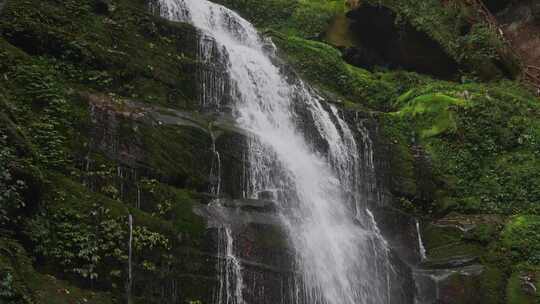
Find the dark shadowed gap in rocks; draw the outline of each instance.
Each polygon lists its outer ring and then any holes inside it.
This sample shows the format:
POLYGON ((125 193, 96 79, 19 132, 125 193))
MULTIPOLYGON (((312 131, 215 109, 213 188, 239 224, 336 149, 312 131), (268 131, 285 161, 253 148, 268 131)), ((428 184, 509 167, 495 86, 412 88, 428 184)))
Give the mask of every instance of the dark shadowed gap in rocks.
POLYGON ((394 12, 384 6, 374 6, 365 4, 351 11, 347 15, 351 20, 350 31, 358 45, 348 48, 344 52, 344 59, 351 64, 371 70, 376 66, 382 66, 394 69, 402 69, 430 75, 443 79, 454 79, 459 71, 458 63, 449 56, 442 47, 425 33, 417 30, 406 21, 398 24, 397 17, 394 12))

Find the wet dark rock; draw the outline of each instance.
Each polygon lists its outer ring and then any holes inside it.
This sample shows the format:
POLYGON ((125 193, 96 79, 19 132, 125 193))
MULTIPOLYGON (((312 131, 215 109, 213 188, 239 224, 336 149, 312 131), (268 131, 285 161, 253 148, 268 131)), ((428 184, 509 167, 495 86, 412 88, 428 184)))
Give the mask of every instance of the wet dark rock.
MULTIPOLYGON (((212 259, 216 264, 225 261, 224 256, 220 256, 220 247, 226 241, 223 236, 224 225, 230 225, 231 234, 234 240, 234 252, 242 266, 242 277, 244 285, 243 294, 245 300, 251 303, 271 304, 278 303, 292 303, 292 294, 296 287, 294 258, 284 232, 280 227, 278 222, 268 221, 264 223, 255 219, 253 213, 235 212, 230 208, 223 209, 230 209, 231 213, 226 214, 221 218, 208 218, 210 225, 216 224, 207 229, 207 251, 212 253, 212 259)), ((219 285, 216 281, 213 290, 214 294, 218 291, 219 285)))
POLYGON ((195 212, 202 217, 206 219, 208 226, 213 227, 220 227, 224 225, 240 226, 255 223, 255 224, 272 225, 278 225, 281 223, 278 216, 257 211, 250 210, 248 211, 235 207, 212 203, 206 206, 200 206, 195 209, 195 212))
POLYGON ((352 21, 351 30, 361 47, 347 51, 345 57, 351 64, 370 69, 373 64, 369 61, 375 59, 378 64, 394 68, 401 68, 446 79, 451 79, 458 73, 458 64, 446 53, 442 47, 425 33, 418 31, 407 22, 397 25, 395 13, 389 9, 382 6, 375 6, 365 4, 346 14, 352 21))
POLYGON ((446 304, 479 303, 495 304, 500 302, 506 284, 504 274, 497 268, 485 263, 483 256, 486 248, 479 244, 487 244, 497 237, 505 218, 497 215, 466 215, 455 213, 451 213, 442 218, 433 220, 423 225, 421 230, 424 245, 427 251, 427 258, 415 267, 414 273, 419 291, 419 298, 422 303, 442 303, 446 304))
POLYGON ((374 213, 378 221, 379 228, 387 240, 394 251, 399 255, 400 259, 410 265, 414 265, 420 263, 420 257, 418 235, 416 227, 416 220, 411 216, 399 210, 387 207, 387 208, 374 209, 374 213))
POLYGON ((414 279, 412 268, 408 265, 406 263, 400 253, 392 248, 390 251, 390 255, 389 259, 392 264, 392 270, 394 273, 396 279, 390 281, 390 291, 391 297, 389 303, 396 304, 407 304, 414 303, 417 293, 415 286, 416 283, 414 279))
POLYGON ((260 191, 257 195, 259 199, 266 200, 271 200, 276 198, 274 192, 272 191, 260 191))
POLYGON ((489 10, 493 13, 497 13, 503 10, 509 6, 513 1, 511 0, 483 0, 482 2, 484 3, 489 10))
POLYGON ((344 60, 351 64, 370 70, 372 70, 378 66, 387 66, 391 64, 387 61, 381 56, 379 52, 374 49, 360 45, 359 46, 343 48, 342 51, 344 60))
POLYGON ((4 7, 7 2, 7 0, 0 0, 0 14, 1 14, 4 7))
POLYGON ((478 257, 470 255, 463 255, 461 256, 455 256, 449 257, 445 259, 435 259, 429 260, 423 263, 422 263, 421 267, 432 269, 449 269, 468 266, 478 262, 478 257))
POLYGON ((419 296, 418 300, 422 303, 453 304, 466 304, 489 303, 485 298, 481 285, 482 276, 484 273, 484 268, 480 265, 471 265, 452 269, 430 270, 423 269, 415 271, 415 277, 422 287, 419 291, 419 296))
POLYGON ((535 280, 532 276, 528 275, 524 275, 520 277, 521 283, 521 287, 524 293, 531 296, 535 296, 537 293, 537 289, 535 284, 535 280))
POLYGON ((95 0, 94 4, 94 8, 97 14, 108 14, 114 11, 115 7, 113 1, 114 0, 95 0))
POLYGON ((272 213, 277 211, 277 206, 275 202, 267 200, 243 199, 237 199, 235 200, 226 200, 221 203, 226 207, 231 208, 237 208, 243 211, 248 211, 246 212, 252 211, 266 213, 272 213))
POLYGON ((223 195, 234 198, 241 198, 243 194, 242 188, 245 183, 245 132, 237 128, 225 117, 217 118, 210 115, 155 106, 124 99, 118 101, 108 95, 83 93, 82 98, 88 102, 91 109, 92 126, 90 130, 92 140, 90 148, 104 153, 110 158, 125 166, 149 172, 163 181, 181 187, 194 187, 205 193, 210 185, 219 186, 223 195), (217 177, 218 169, 221 176, 232 176, 222 180, 217 177))

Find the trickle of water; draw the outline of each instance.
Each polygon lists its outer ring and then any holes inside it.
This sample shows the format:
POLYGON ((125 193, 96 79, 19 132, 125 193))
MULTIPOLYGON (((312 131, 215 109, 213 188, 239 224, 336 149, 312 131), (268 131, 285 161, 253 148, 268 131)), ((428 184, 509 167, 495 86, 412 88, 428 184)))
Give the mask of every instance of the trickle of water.
POLYGON ((420 225, 419 221, 417 219, 416 221, 416 227, 417 233, 418 245, 421 261, 425 261, 427 258, 426 253, 426 249, 425 249, 421 234, 420 225))
POLYGON ((136 203, 135 207, 138 209, 142 208, 141 207, 141 190, 140 185, 141 184, 137 183, 136 190, 137 192, 136 203))
MULTIPOLYGON (((219 109, 224 98, 215 97, 226 93, 223 88, 227 87, 237 125, 250 133, 247 155, 248 164, 246 196, 256 198, 258 194, 273 191, 280 206, 280 217, 296 254, 299 276, 295 277, 293 303, 310 304, 381 304, 390 303, 392 284, 395 275, 390 262, 388 245, 382 236, 368 207, 369 199, 367 192, 374 190, 373 173, 365 174, 364 169, 374 170, 372 143, 367 134, 362 134, 363 148, 368 154, 359 154, 360 148, 351 129, 336 108, 325 103, 322 97, 298 79, 286 77, 274 62, 274 46, 260 36, 252 25, 234 12, 205 0, 159 0, 161 15, 173 20, 189 22, 202 31, 204 37, 200 40, 199 55, 203 61, 220 59, 226 70, 221 80, 212 79, 202 84, 203 94, 201 104, 219 103, 213 106, 219 109), (312 123, 302 128, 298 118, 305 115, 312 123), (368 190, 359 186, 367 176, 370 180, 368 190)), ((243 304, 242 292, 243 284, 241 265, 235 255, 231 230, 225 226, 219 245, 225 258, 218 267, 223 269, 216 304, 243 304)), ((360 125, 360 133, 368 130, 360 125)))
POLYGON ((218 264, 217 266, 219 274, 218 286, 214 292, 213 303, 218 304, 245 304, 243 296, 243 290, 244 286, 242 274, 242 268, 239 260, 235 254, 234 249, 234 241, 232 231, 229 227, 223 227, 218 229, 218 264))
POLYGON ((229 290, 234 290, 234 293, 227 293, 227 299, 226 304, 242 304, 244 303, 242 291, 243 285, 244 287, 242 276, 242 268, 240 263, 234 252, 234 245, 233 240, 232 233, 230 228, 225 228, 226 244, 225 253, 227 268, 226 276, 228 277, 228 285, 227 286, 229 290), (229 280, 235 280, 231 283, 229 280))
POLYGON ((215 195, 219 200, 219 196, 221 193, 221 157, 219 152, 216 148, 216 141, 215 137, 213 133, 211 133, 213 157, 211 167, 210 173, 211 187, 211 194, 215 195))

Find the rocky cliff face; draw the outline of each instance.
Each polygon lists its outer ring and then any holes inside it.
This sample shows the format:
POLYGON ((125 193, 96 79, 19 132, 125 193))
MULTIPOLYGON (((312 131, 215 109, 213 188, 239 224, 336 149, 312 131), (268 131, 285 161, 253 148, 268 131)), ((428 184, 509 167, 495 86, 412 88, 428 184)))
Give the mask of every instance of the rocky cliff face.
MULTIPOLYGON (((134 217, 132 298, 134 303, 215 303, 223 296, 219 289, 224 270, 223 253, 230 248, 224 231, 215 221, 229 221, 237 252, 245 269, 247 303, 288 303, 295 288, 291 272, 292 254, 283 231, 276 224, 275 205, 264 193, 258 200, 241 199, 245 162, 245 132, 232 125, 227 108, 217 112, 200 103, 200 78, 222 73, 223 66, 205 64, 197 58, 199 33, 190 25, 165 21, 152 13, 152 2, 123 0, 45 1, 0 1, 0 192, 0 300, 10 303, 121 303, 126 297, 129 234, 128 213, 134 217), (211 190, 221 183, 224 203, 217 207, 209 203, 216 197, 211 190)), ((507 79, 490 84, 478 83, 478 76, 506 75, 483 31, 475 28, 457 40, 466 28, 456 23, 434 22, 453 20, 437 13, 435 2, 386 1, 386 9, 372 6, 368 9, 386 13, 388 20, 366 18, 355 2, 351 18, 357 20, 352 29, 358 36, 357 50, 343 52, 347 61, 372 72, 347 64, 338 50, 317 40, 336 14, 345 14, 344 6, 317 1, 221 1, 267 29, 288 64, 343 110, 352 126, 359 123, 372 136, 377 174, 372 185, 386 203, 375 210, 383 231, 390 242, 404 276, 414 275, 419 287, 405 286, 404 298, 418 297, 429 303, 534 303, 538 297, 538 195, 539 105, 531 94, 507 79), (365 30, 370 20, 390 31, 384 41, 365 30), (461 79, 461 83, 441 81, 412 72, 388 70, 401 68, 452 79, 461 79), (362 49, 375 58, 367 61, 362 49), (397 28, 396 18, 407 19, 397 28), (405 36, 396 34, 403 28, 405 36)))

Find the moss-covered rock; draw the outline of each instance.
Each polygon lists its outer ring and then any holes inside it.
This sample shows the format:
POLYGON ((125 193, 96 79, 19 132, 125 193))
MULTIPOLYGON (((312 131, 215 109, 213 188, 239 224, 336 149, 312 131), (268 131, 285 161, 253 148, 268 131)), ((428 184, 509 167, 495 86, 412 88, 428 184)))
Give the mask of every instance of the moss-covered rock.
POLYGON ((216 2, 224 5, 238 12, 245 18, 249 20, 259 27, 276 30, 283 32, 290 35, 295 35, 306 38, 312 38, 321 36, 326 30, 328 26, 336 15, 344 12, 345 8, 345 3, 340 0, 268 0, 250 0, 246 1, 234 0, 218 0, 216 2))
POLYGON ((40 273, 33 267, 31 255, 16 241, 9 237, 3 236, 0 239, 0 249, 2 253, 0 256, 0 299, 2 302, 23 304, 46 303, 57 304, 71 302, 81 302, 97 304, 101 304, 118 303, 116 298, 111 294, 103 292, 87 291, 53 276, 40 273))
POLYGON ((439 93, 419 96, 407 102, 407 96, 412 92, 407 92, 398 99, 398 103, 402 105, 400 110, 395 114, 404 117, 409 116, 413 121, 417 121, 426 124, 418 126, 418 132, 421 137, 427 137, 436 136, 445 132, 455 132, 457 128, 453 112, 449 109, 452 107, 462 107, 467 106, 467 101, 450 97, 439 93), (418 116, 425 116, 422 118, 418 118, 418 116))
POLYGON ((289 62, 303 76, 314 84, 316 84, 326 92, 332 92, 344 97, 346 104, 353 106, 363 105, 378 109, 384 109, 389 107, 388 103, 397 97, 396 87, 382 79, 382 75, 369 73, 365 70, 348 65, 342 60, 340 52, 336 49, 324 43, 304 39, 293 36, 286 36, 276 33, 274 36, 274 40, 289 62))
POLYGON ((509 250, 513 258, 520 261, 526 261, 534 264, 538 264, 540 260, 540 216, 534 215, 520 215, 512 218, 507 224, 501 234, 502 240, 502 246, 507 250, 509 250))
POLYGON ((114 1, 114 10, 110 14, 104 15, 94 11, 94 0, 78 1, 70 1, 59 3, 52 1, 27 1, 11 1, 6 5, 0 28, 3 37, 11 44, 32 55, 52 57, 57 60, 56 64, 67 79, 101 91, 114 92, 124 96, 144 98, 148 102, 164 104, 180 107, 190 107, 196 99, 196 79, 192 77, 197 63, 195 58, 197 33, 190 25, 166 22, 151 15, 145 1, 114 1))

